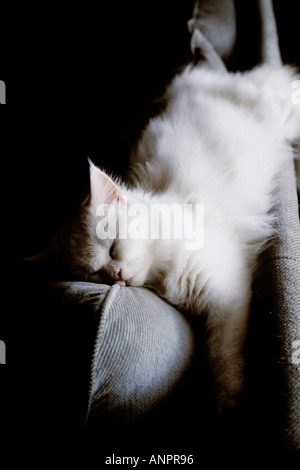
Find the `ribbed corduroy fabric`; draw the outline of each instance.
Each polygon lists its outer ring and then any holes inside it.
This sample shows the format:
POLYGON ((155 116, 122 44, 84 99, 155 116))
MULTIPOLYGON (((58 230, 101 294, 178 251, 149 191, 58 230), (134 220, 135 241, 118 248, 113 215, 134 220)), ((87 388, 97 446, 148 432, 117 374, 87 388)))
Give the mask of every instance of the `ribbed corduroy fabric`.
POLYGON ((150 291, 143 288, 122 287, 115 285, 110 288, 102 306, 100 321, 93 354, 87 422, 96 416, 109 416, 113 419, 133 420, 142 416, 166 398, 179 381, 189 366, 193 353, 194 338, 190 325, 178 311, 163 301, 150 291))
POLYGON ((270 406, 269 415, 278 416, 278 431, 282 444, 292 449, 300 449, 300 364, 295 363, 293 356, 295 342, 300 340, 300 231, 296 182, 293 163, 291 158, 286 164, 278 179, 276 189, 277 202, 274 210, 277 222, 277 233, 262 257, 258 276, 254 285, 256 294, 254 303, 255 329, 253 341, 261 342, 255 345, 257 349, 257 367, 262 369, 263 380, 271 380, 267 386, 268 393, 265 397, 261 396, 262 401, 261 405, 265 410, 270 406))

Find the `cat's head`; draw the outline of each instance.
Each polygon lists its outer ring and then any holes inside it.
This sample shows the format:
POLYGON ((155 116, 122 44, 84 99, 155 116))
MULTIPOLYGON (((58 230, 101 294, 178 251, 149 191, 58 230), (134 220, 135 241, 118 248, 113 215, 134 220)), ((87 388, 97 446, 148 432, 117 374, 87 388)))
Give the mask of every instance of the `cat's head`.
POLYGON ((154 241, 147 237, 140 236, 143 230, 143 224, 148 225, 147 214, 138 219, 139 228, 135 224, 136 234, 128 233, 128 227, 130 209, 139 204, 145 204, 143 196, 129 190, 121 184, 115 182, 104 172, 90 162, 90 195, 83 204, 78 214, 74 219, 61 233, 59 237, 60 250, 67 268, 76 278, 96 282, 112 284, 117 282, 133 286, 140 286, 146 283, 151 274, 151 270, 155 261, 154 241))

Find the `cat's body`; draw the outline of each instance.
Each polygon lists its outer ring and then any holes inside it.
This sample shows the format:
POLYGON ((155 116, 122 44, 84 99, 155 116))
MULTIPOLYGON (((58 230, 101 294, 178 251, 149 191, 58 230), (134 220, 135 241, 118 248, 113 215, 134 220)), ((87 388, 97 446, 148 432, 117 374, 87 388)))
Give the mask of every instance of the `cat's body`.
MULTIPOLYGON (((300 137, 300 110, 291 101, 292 72, 287 68, 276 69, 261 67, 247 74, 221 74, 204 69, 193 69, 188 67, 173 83, 168 90, 168 105, 163 114, 150 121, 132 155, 130 178, 133 186, 155 195, 154 202, 177 203, 195 203, 204 204, 204 223, 205 245, 198 253, 185 253, 192 267, 195 263, 195 257, 199 259, 197 268, 190 268, 189 290, 201 293, 203 286, 196 284, 203 278, 194 273, 202 264, 207 270, 210 263, 213 270, 221 270, 218 286, 221 292, 221 279, 226 280, 225 270, 230 270, 230 260, 241 256, 251 276, 260 250, 272 233, 272 217, 270 210, 276 196, 272 192, 275 183, 274 179, 292 150, 287 141, 300 137)), ((176 274, 167 284, 174 286, 179 299, 181 272, 176 274)), ((180 304, 186 305, 188 288, 184 288, 180 304)), ((212 278, 213 274, 205 273, 203 279, 212 278)), ((171 296, 173 303, 176 296, 174 292, 171 296)), ((188 261, 185 269, 189 270, 188 261)), ((172 271, 167 275, 172 277, 172 271)))
POLYGON ((206 314, 209 333, 208 351, 215 381, 218 404, 221 408, 233 405, 243 385, 243 350, 251 299, 251 286, 259 252, 272 234, 272 218, 270 212, 274 199, 275 178, 292 150, 289 142, 300 138, 300 108, 292 100, 292 83, 295 78, 291 69, 279 66, 271 67, 264 65, 244 74, 229 73, 225 70, 213 70, 205 65, 201 67, 189 66, 175 78, 166 93, 166 106, 163 113, 150 121, 132 154, 129 176, 130 185, 116 183, 91 164, 91 196, 82 207, 79 224, 71 228, 68 260, 71 270, 86 279, 97 281, 119 282, 124 285, 149 287, 173 304, 193 315, 206 314), (204 219, 200 220, 204 234, 204 245, 196 250, 186 250, 186 239, 129 239, 100 240, 95 228, 101 217, 95 213, 100 205, 108 204, 108 212, 119 204, 118 222, 121 226, 127 217, 123 209, 125 199, 127 209, 138 203, 149 207, 153 204, 201 204, 204 208, 204 219))

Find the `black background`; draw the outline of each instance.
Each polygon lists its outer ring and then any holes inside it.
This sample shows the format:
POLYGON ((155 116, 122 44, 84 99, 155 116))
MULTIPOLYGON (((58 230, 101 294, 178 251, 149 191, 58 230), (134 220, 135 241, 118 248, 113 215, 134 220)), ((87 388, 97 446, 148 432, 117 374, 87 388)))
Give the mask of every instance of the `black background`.
MULTIPOLYGON (((34 416, 34 384, 38 383, 37 356, 38 352, 32 341, 39 336, 39 327, 45 333, 45 325, 42 320, 36 331, 24 321, 18 324, 19 317, 27 312, 14 312, 14 299, 21 291, 22 278, 11 260, 15 258, 32 255, 45 248, 58 226, 78 205, 88 190, 88 156, 97 164, 104 166, 116 173, 126 170, 131 143, 155 107, 149 107, 149 101, 159 95, 176 70, 189 60, 186 22, 192 13, 193 0, 179 2, 154 0, 150 2, 125 1, 73 3, 66 7, 56 1, 49 4, 20 4, 9 11, 3 6, 1 34, 0 77, 7 84, 7 106, 1 109, 1 126, 0 133, 2 209, 3 293, 4 302, 1 314, 0 338, 7 342, 7 364, 0 369, 1 391, 1 420, 7 437, 13 440, 18 437, 26 443, 26 429, 32 425, 30 417, 34 416), (24 417, 20 411, 26 410, 24 417)), ((239 44, 234 58, 242 70, 256 64, 259 37, 255 14, 255 1, 245 0, 238 5, 239 24, 238 31, 239 44)), ((297 1, 275 1, 283 57, 285 61, 299 64, 299 18, 296 8, 297 1)))
MULTIPOLYGON (((95 3, 76 4, 66 9, 56 2, 47 8, 19 7, 12 21, 12 27, 2 40, 1 74, 7 85, 7 99, 10 109, 6 109, 2 128, 3 140, 7 142, 2 160, 8 168, 3 173, 9 180, 5 191, 11 194, 8 200, 13 221, 17 224, 11 235, 18 235, 14 246, 20 256, 28 256, 45 247, 57 226, 64 220, 67 213, 72 212, 88 189, 87 155, 97 164, 104 166, 116 173, 124 172, 127 166, 130 146, 155 107, 148 104, 160 94, 175 72, 189 60, 189 38, 185 24, 192 12, 193 0, 175 2, 154 0, 146 4, 135 1, 102 2, 99 8, 95 3)), ((238 22, 238 46, 235 53, 235 61, 242 70, 256 65, 259 36, 256 14, 256 2, 252 0, 237 2, 238 22)), ((300 64, 298 49, 298 23, 295 2, 275 0, 283 58, 287 62, 300 64)))

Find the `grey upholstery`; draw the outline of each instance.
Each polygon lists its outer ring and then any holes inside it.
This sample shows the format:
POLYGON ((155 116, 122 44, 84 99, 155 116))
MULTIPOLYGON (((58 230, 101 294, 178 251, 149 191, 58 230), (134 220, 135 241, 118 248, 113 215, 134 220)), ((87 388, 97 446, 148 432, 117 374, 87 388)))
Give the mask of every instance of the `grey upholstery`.
POLYGON ((96 416, 109 414, 111 418, 121 413, 123 420, 134 419, 146 413, 167 397, 179 381, 190 364, 193 353, 193 334, 190 326, 183 316, 176 310, 164 302, 151 292, 142 288, 126 288, 115 285, 110 288, 101 309, 101 314, 92 361, 90 393, 89 399, 88 420, 96 416))
POLYGON ((300 364, 294 364, 292 358, 294 341, 300 341, 300 231, 296 182, 293 162, 291 158, 286 164, 282 172, 278 177, 276 191, 277 203, 274 209, 276 216, 276 235, 262 256, 254 287, 255 296, 253 301, 252 324, 253 329, 251 338, 255 359, 255 369, 254 380, 260 376, 260 381, 257 385, 257 400, 273 422, 276 415, 275 426, 283 445, 295 449, 300 449, 300 364))
POLYGON ((184 316, 149 290, 142 288, 113 286, 84 282, 60 281, 47 284, 46 294, 55 309, 79 310, 80 315, 96 317, 97 328, 89 362, 89 389, 85 404, 87 424, 97 419, 115 421, 122 423, 131 422, 143 417, 155 408, 173 392, 184 377, 192 362, 194 354, 194 333, 189 323, 184 316))

